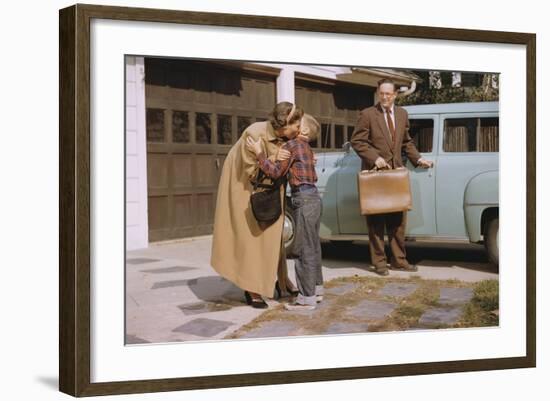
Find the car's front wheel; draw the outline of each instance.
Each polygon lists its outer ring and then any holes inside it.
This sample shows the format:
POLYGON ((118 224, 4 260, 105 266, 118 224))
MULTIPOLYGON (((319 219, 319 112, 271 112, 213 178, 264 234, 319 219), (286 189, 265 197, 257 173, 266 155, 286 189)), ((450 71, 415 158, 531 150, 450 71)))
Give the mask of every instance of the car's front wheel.
POLYGON ((498 266, 499 262, 499 220, 498 216, 491 219, 487 225, 484 237, 485 246, 490 262, 498 266))

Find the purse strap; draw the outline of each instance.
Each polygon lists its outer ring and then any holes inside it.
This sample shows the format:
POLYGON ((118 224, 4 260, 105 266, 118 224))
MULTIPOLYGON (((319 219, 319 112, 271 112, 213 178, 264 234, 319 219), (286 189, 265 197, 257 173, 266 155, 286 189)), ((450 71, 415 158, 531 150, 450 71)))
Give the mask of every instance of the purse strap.
POLYGON ((270 189, 274 189, 280 186, 282 181, 278 180, 274 180, 273 178, 267 176, 261 169, 262 168, 258 168, 258 172, 255 180, 253 183, 253 188, 255 192, 258 188, 270 189), (262 181, 264 177, 269 178, 272 182, 272 184, 265 184, 260 181, 262 181))

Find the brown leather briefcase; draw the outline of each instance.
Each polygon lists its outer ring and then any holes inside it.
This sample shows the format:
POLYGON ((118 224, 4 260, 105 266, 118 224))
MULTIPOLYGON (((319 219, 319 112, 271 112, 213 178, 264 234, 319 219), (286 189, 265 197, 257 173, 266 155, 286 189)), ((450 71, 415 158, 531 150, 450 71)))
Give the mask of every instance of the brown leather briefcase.
POLYGON ((366 215, 379 214, 410 210, 412 207, 412 197, 410 188, 409 173, 405 167, 385 170, 363 170, 358 173, 358 186, 361 214, 366 215))

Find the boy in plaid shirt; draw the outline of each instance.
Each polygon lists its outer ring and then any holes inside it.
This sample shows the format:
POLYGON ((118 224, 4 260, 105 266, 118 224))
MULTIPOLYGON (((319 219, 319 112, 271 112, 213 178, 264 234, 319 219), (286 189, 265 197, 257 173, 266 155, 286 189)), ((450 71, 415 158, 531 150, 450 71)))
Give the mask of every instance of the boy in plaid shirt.
POLYGON ((300 127, 300 132, 297 136, 290 138, 283 148, 290 152, 290 157, 286 160, 273 162, 266 157, 261 148, 260 142, 247 137, 247 148, 256 154, 259 166, 266 175, 276 179, 288 173, 291 190, 291 200, 295 225, 295 248, 299 256, 295 259, 295 272, 299 293, 294 302, 285 305, 286 310, 310 310, 315 309, 316 303, 322 301, 323 289, 323 282, 321 260, 321 248, 319 234, 320 219, 322 210, 321 200, 316 186, 317 178, 315 167, 315 156, 308 142, 314 140, 319 136, 320 124, 310 115, 304 114, 300 127))

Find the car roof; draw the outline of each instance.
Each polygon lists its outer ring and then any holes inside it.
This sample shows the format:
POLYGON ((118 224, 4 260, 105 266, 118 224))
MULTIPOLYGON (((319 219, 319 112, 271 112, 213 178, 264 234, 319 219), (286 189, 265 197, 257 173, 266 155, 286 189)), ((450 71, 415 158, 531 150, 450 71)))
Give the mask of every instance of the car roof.
POLYGON ((466 103, 457 103, 435 104, 416 105, 408 106, 402 106, 407 110, 409 114, 430 114, 453 113, 482 112, 499 112, 499 102, 468 102, 466 103))

